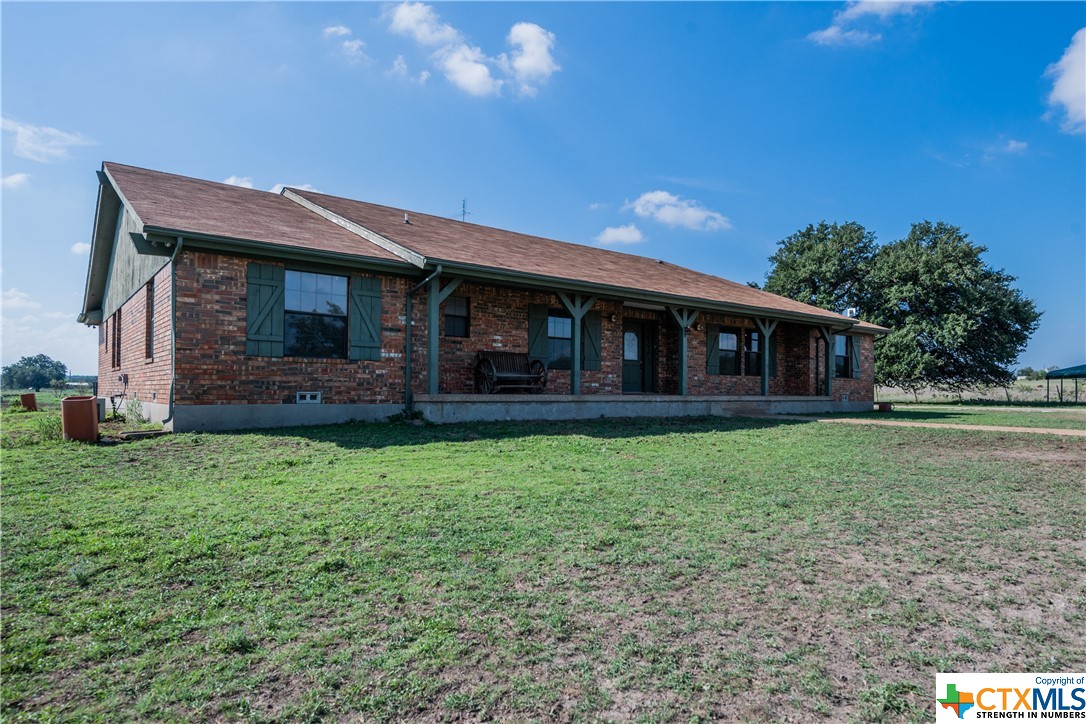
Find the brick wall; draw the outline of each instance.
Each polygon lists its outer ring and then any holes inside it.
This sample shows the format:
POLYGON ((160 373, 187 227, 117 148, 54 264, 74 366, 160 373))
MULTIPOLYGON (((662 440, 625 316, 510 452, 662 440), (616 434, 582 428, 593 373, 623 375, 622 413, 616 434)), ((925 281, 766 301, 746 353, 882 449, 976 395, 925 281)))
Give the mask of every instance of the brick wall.
MULTIPOLYGON (((382 274, 381 360, 370 361, 246 356, 247 258, 184 250, 176 261, 176 401, 180 404, 294 403, 296 391, 321 391, 324 404, 403 402, 406 294, 419 280, 382 274)), ((539 304, 562 308, 555 294, 466 282, 453 293, 470 301, 470 336, 446 337, 443 306, 440 318, 440 393, 473 393, 473 365, 477 350, 528 351, 528 305, 539 304)), ((150 361, 144 358, 145 286, 122 306, 121 367, 113 368, 110 350, 113 319, 107 320, 99 347, 100 394, 122 392, 118 374, 129 374, 128 395, 137 394, 141 400, 167 402, 170 380, 170 267, 160 270, 155 279, 155 355, 150 361)), ((668 312, 625 307, 621 302, 602 300, 592 308, 601 314, 601 370, 581 372, 581 394, 616 394, 622 391, 623 321, 629 318, 655 323, 657 393, 677 394, 679 329, 668 312)), ((695 395, 760 395, 760 376, 707 374, 707 327, 717 324, 749 331, 757 329, 750 318, 702 313, 688 336, 688 392, 695 395)), ((818 395, 817 333, 809 326, 781 322, 777 327, 777 375, 770 379, 770 395, 818 395)), ((427 294, 424 288, 413 297, 412 384, 415 394, 426 392, 427 364, 426 342, 427 294)), ((834 399, 871 400, 873 384, 872 337, 856 336, 861 342, 861 378, 834 380, 834 399)), ((550 370, 547 392, 563 394, 570 390, 570 371, 550 370)))
POLYGON ((148 305, 146 284, 142 286, 120 306, 120 366, 114 365, 113 345, 118 326, 116 313, 107 318, 99 328, 98 363, 99 396, 110 396, 125 393, 127 398, 138 397, 142 402, 168 403, 170 384, 170 308, 171 282, 169 264, 157 272, 153 278, 153 334, 151 356, 147 356, 147 319, 148 305), (118 378, 127 375, 127 385, 118 378))
POLYGON ((320 391, 325 404, 364 403, 398 403, 403 401, 404 374, 404 295, 412 282, 406 278, 383 276, 381 360, 372 361, 246 356, 247 270, 249 259, 203 252, 182 252, 177 261, 176 403, 180 404, 255 403, 294 403, 297 391, 320 391))

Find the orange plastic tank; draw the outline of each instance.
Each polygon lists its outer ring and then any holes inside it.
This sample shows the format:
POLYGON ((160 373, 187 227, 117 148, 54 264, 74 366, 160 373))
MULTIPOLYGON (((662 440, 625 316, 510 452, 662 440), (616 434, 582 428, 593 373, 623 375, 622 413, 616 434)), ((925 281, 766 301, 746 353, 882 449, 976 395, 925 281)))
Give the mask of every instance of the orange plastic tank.
POLYGON ((96 397, 92 396, 72 396, 62 399, 62 431, 65 439, 89 442, 98 442, 98 407, 96 397))

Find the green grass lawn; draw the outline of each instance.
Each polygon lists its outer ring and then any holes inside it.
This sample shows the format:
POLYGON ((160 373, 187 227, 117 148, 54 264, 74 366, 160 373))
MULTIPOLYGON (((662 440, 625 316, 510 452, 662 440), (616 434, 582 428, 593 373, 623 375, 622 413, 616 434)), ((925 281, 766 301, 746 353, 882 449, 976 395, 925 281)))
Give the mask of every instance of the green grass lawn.
POLYGON ((860 419, 926 422, 965 425, 1021 427, 1086 430, 1086 408, 1080 407, 1034 409, 1029 407, 1020 409, 1002 408, 990 409, 964 406, 904 405, 896 403, 893 412, 842 413, 834 416, 860 419))
POLYGON ((1086 495, 1082 486, 1086 440, 1049 436, 719 419, 446 426, 345 425, 242 434, 184 434, 115 445, 39 443, 13 438, 3 417, 2 698, 4 719, 220 719, 285 720, 417 718, 586 719, 933 719, 935 671, 1080 671, 1086 649, 1086 495))

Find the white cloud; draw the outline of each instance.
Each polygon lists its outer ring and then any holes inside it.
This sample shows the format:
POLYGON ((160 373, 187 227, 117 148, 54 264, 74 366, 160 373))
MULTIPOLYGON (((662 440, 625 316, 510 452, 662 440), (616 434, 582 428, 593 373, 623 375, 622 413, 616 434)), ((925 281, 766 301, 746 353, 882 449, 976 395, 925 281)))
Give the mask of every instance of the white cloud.
POLYGON ((446 47, 438 53, 437 58, 446 78, 457 87, 471 95, 478 96, 497 95, 500 91, 503 81, 492 76, 488 64, 488 59, 479 48, 463 44, 446 47))
POLYGON ((861 0, 847 3, 846 8, 835 15, 835 24, 842 24, 853 21, 866 16, 875 16, 882 20, 886 20, 896 15, 911 14, 921 7, 932 4, 931 0, 906 0, 902 1, 886 0, 861 0))
POLYGON ((222 181, 222 183, 239 187, 251 189, 254 187, 252 177, 243 177, 232 175, 222 181))
POLYGON ((604 204, 597 202, 593 202, 589 204, 588 209, 590 211, 596 211, 604 208, 604 204))
POLYGON ((13 190, 21 188, 27 185, 31 177, 30 174, 24 173, 16 173, 2 178, 2 188, 8 190, 13 190))
POLYGON ((1028 149, 1028 143, 1013 139, 1009 139, 1002 149, 1004 152, 1014 154, 1024 154, 1028 149))
POLYGON ((607 227, 596 237, 596 241, 604 245, 627 245, 640 243, 645 240, 640 230, 633 224, 614 227, 607 227))
POLYGON ((85 255, 89 253, 91 249, 91 244, 86 242, 75 242, 70 248, 70 253, 77 255, 85 255))
POLYGON ((934 4, 933 0, 851 0, 844 9, 835 12, 832 24, 827 28, 809 33, 807 38, 817 44, 825 46, 864 45, 879 42, 883 38, 880 33, 854 29, 849 29, 845 27, 868 18, 873 17, 885 23, 890 21, 894 16, 912 14, 919 8, 934 4))
POLYGON ((424 70, 414 76, 411 75, 405 59, 403 55, 398 55, 393 62, 392 66, 387 73, 389 76, 406 79, 419 84, 425 84, 431 75, 429 71, 424 70))
POLYGON ((288 188, 310 191, 320 193, 318 189, 309 184, 281 184, 281 183, 273 186, 269 191, 276 194, 281 193, 284 188, 288 188))
POLYGON ((369 59, 363 50, 365 43, 359 39, 344 40, 341 44, 341 49, 346 58, 353 63, 364 61, 369 59))
POLYGON ((77 310, 66 312, 38 312, 16 316, 5 313, 0 320, 3 337, 3 364, 10 364, 25 356, 44 354, 67 365, 73 374, 94 374, 97 370, 97 330, 75 322, 77 310))
POLYGON ((420 2, 405 2, 393 8, 390 29, 398 34, 412 37, 418 44, 429 46, 440 46, 456 44, 460 41, 460 33, 449 25, 440 22, 432 7, 420 2))
POLYGON ((695 201, 683 199, 666 191, 658 190, 644 193, 637 200, 626 204, 625 208, 631 209, 639 216, 653 219, 669 226, 678 226, 693 230, 709 231, 724 230, 731 227, 730 221, 723 215, 705 208, 695 201))
POLYGON ((352 31, 349 27, 342 25, 334 25, 323 28, 323 36, 326 38, 343 37, 351 35, 352 31))
MULTIPOLYGON (((360 39, 351 38, 340 40, 339 49, 348 62, 355 64, 371 60, 364 51, 365 43, 360 39)), ((351 28, 341 24, 324 27, 322 34, 327 39, 349 38, 352 34, 351 28)))
POLYGON ((4 291, 0 295, 0 300, 2 300, 2 306, 7 309, 34 309, 41 308, 41 304, 32 300, 28 294, 13 287, 11 289, 4 291))
POLYGON ((812 32, 807 35, 808 39, 819 45, 827 46, 850 45, 864 45, 879 41, 882 37, 880 34, 857 30, 843 30, 839 25, 833 25, 822 30, 812 32))
POLYGON ((7 118, 2 118, 2 130, 15 134, 14 152, 16 156, 46 163, 65 159, 68 155, 69 148, 74 146, 93 145, 94 142, 76 133, 71 133, 48 127, 26 124, 7 118))
POLYGON ((537 91, 535 84, 546 82, 548 78, 560 69, 550 54, 555 42, 554 34, 533 23, 519 22, 511 28, 508 38, 509 45, 514 46, 511 63, 514 75, 524 95, 534 96, 537 91))
POLYGON ((1046 69, 1045 76, 1053 78, 1053 86, 1047 101, 1055 113, 1062 115, 1061 128, 1064 132, 1074 134, 1086 131, 1086 26, 1076 32, 1060 59, 1046 69))
MULTIPOLYGON (((420 2, 403 2, 389 11, 390 31, 412 39, 421 46, 432 49, 430 59, 451 84, 469 94, 480 97, 500 95, 506 82, 514 81, 522 96, 536 96, 539 86, 560 69, 550 54, 556 42, 554 34, 533 23, 520 22, 513 25, 506 39, 513 49, 511 57, 505 55, 489 56, 480 48, 468 42, 460 31, 441 20, 431 6, 420 2)), ((408 77, 406 62, 399 56, 388 74, 408 77)), ((431 76, 426 70, 416 76, 416 82, 423 83, 431 76)))

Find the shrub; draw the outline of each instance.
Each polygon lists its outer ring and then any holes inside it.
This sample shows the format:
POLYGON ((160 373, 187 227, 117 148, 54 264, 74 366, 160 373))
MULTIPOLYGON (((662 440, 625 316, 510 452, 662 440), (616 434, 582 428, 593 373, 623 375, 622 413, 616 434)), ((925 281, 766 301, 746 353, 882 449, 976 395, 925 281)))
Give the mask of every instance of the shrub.
POLYGON ((39 441, 61 440, 63 436, 63 428, 61 416, 50 414, 36 417, 32 422, 32 428, 39 441))
POLYGON ((131 399, 126 402, 125 409, 125 421, 138 424, 146 421, 144 414, 142 403, 137 396, 133 395, 131 399))

